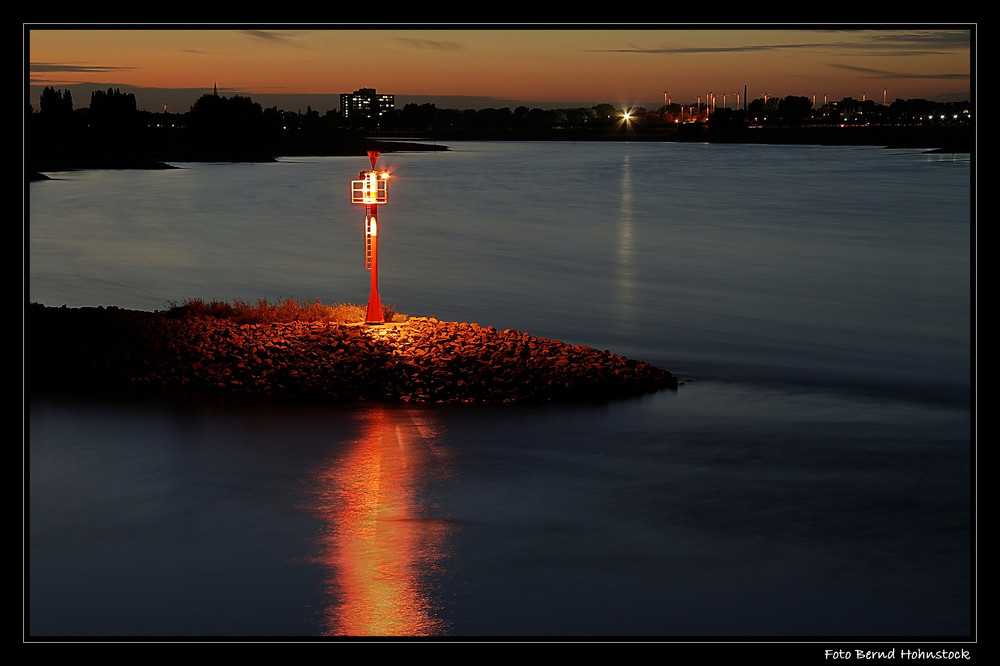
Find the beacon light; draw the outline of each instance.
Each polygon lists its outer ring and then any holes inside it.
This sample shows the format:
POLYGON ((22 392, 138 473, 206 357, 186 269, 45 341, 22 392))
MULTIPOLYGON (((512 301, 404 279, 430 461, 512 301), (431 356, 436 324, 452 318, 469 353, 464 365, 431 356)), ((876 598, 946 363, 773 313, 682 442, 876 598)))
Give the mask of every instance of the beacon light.
POLYGON ((387 202, 387 185, 388 173, 373 171, 361 172, 359 179, 352 181, 352 203, 365 204, 383 204, 387 202))
POLYGON ((370 274, 370 292, 365 324, 384 324, 384 312, 378 290, 377 259, 378 237, 378 226, 376 212, 376 206, 387 203, 387 188, 388 172, 375 170, 380 151, 367 151, 373 169, 359 173, 359 179, 351 181, 351 202, 365 205, 366 267, 370 274))

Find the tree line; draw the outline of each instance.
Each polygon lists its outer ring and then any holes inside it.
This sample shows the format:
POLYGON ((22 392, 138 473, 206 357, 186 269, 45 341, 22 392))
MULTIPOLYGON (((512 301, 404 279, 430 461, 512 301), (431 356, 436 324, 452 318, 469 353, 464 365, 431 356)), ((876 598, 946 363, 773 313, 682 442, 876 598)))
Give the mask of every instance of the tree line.
POLYGON ((671 104, 655 109, 635 108, 626 120, 620 107, 607 103, 585 108, 544 109, 519 106, 515 108, 449 109, 430 104, 407 104, 380 118, 346 119, 338 110, 294 112, 263 106, 246 96, 203 95, 184 113, 140 111, 134 94, 111 88, 93 91, 87 107, 75 108, 70 91, 46 87, 41 94, 38 109, 28 108, 26 147, 31 168, 38 170, 60 166, 94 166, 140 160, 195 161, 204 159, 257 160, 283 155, 358 154, 370 137, 415 136, 431 139, 619 139, 628 137, 673 140, 696 139, 713 136, 737 140, 748 127, 854 124, 908 124, 941 123, 948 119, 968 123, 968 103, 949 104, 917 100, 898 100, 887 106, 848 98, 816 108, 806 97, 755 99, 740 109, 671 104))

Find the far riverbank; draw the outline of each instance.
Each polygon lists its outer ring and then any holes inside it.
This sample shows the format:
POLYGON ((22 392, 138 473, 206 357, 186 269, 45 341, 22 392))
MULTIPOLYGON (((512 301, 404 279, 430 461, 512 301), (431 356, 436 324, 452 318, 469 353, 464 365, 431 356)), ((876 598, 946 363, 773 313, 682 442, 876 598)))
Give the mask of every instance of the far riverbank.
POLYGON ((853 126, 715 127, 708 124, 691 123, 678 125, 661 125, 611 132, 596 133, 588 130, 434 130, 417 137, 395 137, 389 134, 370 137, 364 140, 327 143, 321 146, 300 146, 295 150, 276 155, 250 147, 224 150, 199 147, 162 147, 155 150, 128 148, 56 152, 28 156, 27 172, 30 179, 45 179, 44 172, 91 169, 169 169, 176 162, 268 162, 284 156, 365 156, 370 149, 382 152, 449 151, 448 141, 613 141, 848 146, 922 149, 930 152, 971 153, 974 146, 974 130, 967 126, 951 125, 929 126, 853 126))
POLYGON ((895 125, 864 125, 750 126, 735 124, 721 127, 702 123, 638 126, 600 133, 587 130, 505 130, 485 131, 441 130, 428 133, 420 140, 447 141, 614 141, 723 143, 791 145, 864 146, 923 149, 935 152, 971 153, 974 142, 974 133, 971 127, 958 125, 915 126, 895 125))

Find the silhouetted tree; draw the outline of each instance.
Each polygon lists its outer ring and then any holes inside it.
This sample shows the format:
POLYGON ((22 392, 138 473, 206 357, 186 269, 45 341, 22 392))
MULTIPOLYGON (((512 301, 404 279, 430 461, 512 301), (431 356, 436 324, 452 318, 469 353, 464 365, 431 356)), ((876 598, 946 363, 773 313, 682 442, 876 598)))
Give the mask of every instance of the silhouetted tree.
POLYGON ((782 123, 795 125, 805 123, 812 115, 812 105, 809 98, 800 96, 787 96, 778 102, 778 117, 782 123))
POLYGON ((96 90, 92 92, 89 110, 87 117, 94 134, 94 140, 104 147, 127 148, 125 144, 133 142, 140 128, 136 99, 133 93, 122 93, 119 89, 110 89, 106 91, 96 90))
POLYGON ((509 107, 503 107, 499 109, 493 108, 488 108, 480 110, 477 115, 480 127, 487 129, 500 130, 510 129, 513 124, 513 115, 509 107))
POLYGON ((420 105, 412 103, 405 105, 402 111, 402 117, 400 121, 404 128, 413 130, 422 131, 433 129, 437 127, 437 110, 435 105, 431 103, 427 103, 420 105))
POLYGON ((737 141, 744 137, 747 126, 745 113, 741 110, 737 111, 727 108, 719 108, 709 117, 708 126, 709 139, 716 141, 737 141))
POLYGON ((599 127, 605 127, 614 126, 617 122, 621 114, 619 109, 611 104, 603 103, 594 106, 593 108, 595 115, 595 124, 599 127))
POLYGON ((128 115, 137 112, 136 99, 134 93, 123 93, 118 89, 109 88, 106 92, 101 90, 96 90, 91 93, 90 108, 95 117, 102 116, 128 115))
POLYGON ((49 162, 60 162, 73 163, 86 141, 83 129, 74 113, 71 92, 67 90, 61 93, 52 87, 45 87, 42 92, 39 101, 39 112, 28 117, 26 143, 32 168, 36 169, 49 162))
POLYGON ((206 94, 198 99, 187 114, 187 124, 191 139, 196 147, 208 150, 222 150, 234 156, 264 152, 268 152, 274 148, 276 128, 268 126, 263 109, 259 103, 253 102, 250 98, 237 95, 228 98, 214 94, 206 94))
POLYGON ((567 125, 576 128, 583 128, 593 124, 597 116, 596 111, 592 108, 588 109, 584 108, 565 109, 567 125))
POLYGON ((71 92, 67 89, 62 93, 51 87, 45 87, 40 97, 40 113, 48 117, 56 118, 61 117, 66 117, 72 113, 73 107, 71 92))

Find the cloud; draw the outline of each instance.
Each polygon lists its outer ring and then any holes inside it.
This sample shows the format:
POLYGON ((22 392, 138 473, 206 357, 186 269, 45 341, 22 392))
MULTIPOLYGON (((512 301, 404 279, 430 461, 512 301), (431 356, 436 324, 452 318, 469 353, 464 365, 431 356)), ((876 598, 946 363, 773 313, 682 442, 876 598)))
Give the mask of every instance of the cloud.
POLYGON ((29 64, 29 70, 33 73, 101 73, 122 71, 134 69, 132 67, 87 65, 79 65, 63 63, 33 62, 29 64))
POLYGON ((254 39, 279 44, 297 47, 304 48, 302 44, 296 43, 296 40, 290 37, 289 33, 260 30, 241 30, 243 34, 254 39))
POLYGON ((955 73, 927 74, 894 72, 840 64, 831 63, 829 66, 854 72, 869 75, 873 78, 884 79, 917 79, 940 80, 969 80, 970 74, 955 73))
POLYGON ((814 48, 821 45, 817 44, 789 44, 785 45, 749 45, 708 47, 704 46, 676 47, 663 47, 655 48, 631 46, 626 48, 610 49, 590 49, 591 52, 616 53, 670 54, 697 54, 720 53, 732 53, 770 51, 801 48, 814 48))
POLYGON ((940 31, 907 31, 896 33, 872 33, 872 44, 882 47, 891 48, 905 47, 921 54, 932 53, 939 53, 943 51, 952 51, 971 48, 971 30, 944 30, 940 31), (935 50, 928 51, 929 47, 935 50))
POLYGON ((409 38, 410 37, 395 37, 396 41, 400 42, 410 47, 423 50, 432 50, 454 52, 464 51, 468 48, 464 43, 453 41, 449 41, 409 38))
POLYGON ((969 49, 971 45, 971 30, 930 30, 926 31, 894 30, 878 31, 836 30, 827 32, 834 34, 851 35, 851 40, 814 41, 797 43, 757 44, 738 44, 718 46, 698 45, 675 47, 647 47, 631 46, 614 49, 595 49, 591 52, 653 54, 658 55, 739 53, 796 50, 843 50, 855 54, 869 50, 871 55, 914 56, 936 55, 969 49))

